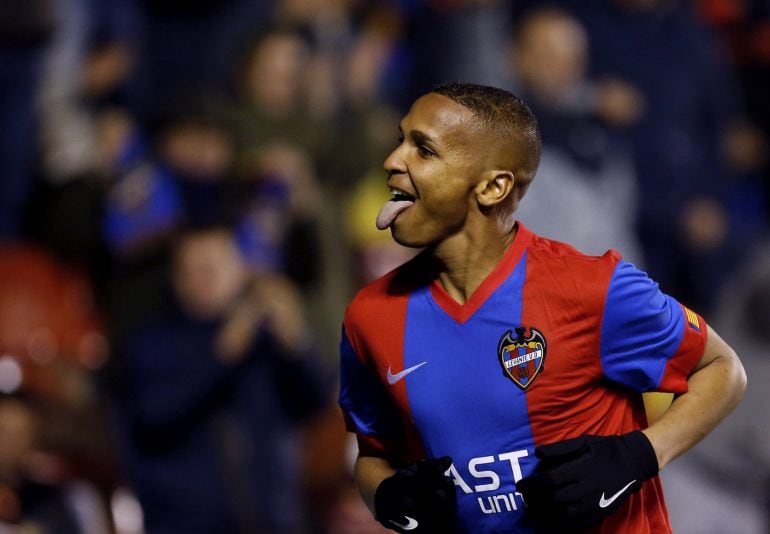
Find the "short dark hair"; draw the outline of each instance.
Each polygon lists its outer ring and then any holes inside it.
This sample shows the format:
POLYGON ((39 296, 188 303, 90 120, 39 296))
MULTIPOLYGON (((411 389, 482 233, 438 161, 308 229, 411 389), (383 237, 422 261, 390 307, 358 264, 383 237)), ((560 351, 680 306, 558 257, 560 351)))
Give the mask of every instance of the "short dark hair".
POLYGON ((508 91, 494 87, 462 82, 451 82, 436 86, 431 92, 442 95, 471 110, 483 124, 487 128, 496 135, 508 140, 515 146, 521 147, 523 160, 519 163, 529 179, 534 175, 540 160, 541 147, 540 132, 536 117, 529 107, 519 97, 508 91))

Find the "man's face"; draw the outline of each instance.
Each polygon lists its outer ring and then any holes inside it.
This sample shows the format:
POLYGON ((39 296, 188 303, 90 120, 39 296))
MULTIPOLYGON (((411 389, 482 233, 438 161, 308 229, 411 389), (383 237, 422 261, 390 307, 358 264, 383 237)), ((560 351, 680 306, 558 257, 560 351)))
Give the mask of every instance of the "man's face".
POLYGON ((378 226, 390 227, 394 239, 404 246, 423 247, 439 243, 461 231, 475 202, 473 191, 482 170, 485 154, 480 126, 472 111, 442 95, 430 93, 417 100, 400 124, 401 142, 385 161, 384 167, 389 172, 388 187, 394 192, 404 193, 395 196, 396 200, 413 198, 413 203, 389 203, 378 216, 378 226))

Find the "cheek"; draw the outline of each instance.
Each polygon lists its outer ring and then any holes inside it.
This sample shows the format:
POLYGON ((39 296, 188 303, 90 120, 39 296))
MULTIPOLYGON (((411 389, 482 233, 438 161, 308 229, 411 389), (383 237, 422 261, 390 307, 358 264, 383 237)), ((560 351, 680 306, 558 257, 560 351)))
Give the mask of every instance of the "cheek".
POLYGON ((423 199, 425 210, 432 215, 448 218, 455 219, 459 217, 464 217, 468 210, 470 194, 470 191, 466 185, 458 179, 447 178, 444 182, 427 191, 423 199))
POLYGON ((460 224, 464 221, 467 214, 467 208, 465 202, 455 197, 438 201, 427 209, 431 219, 436 221, 442 226, 456 226, 460 224))

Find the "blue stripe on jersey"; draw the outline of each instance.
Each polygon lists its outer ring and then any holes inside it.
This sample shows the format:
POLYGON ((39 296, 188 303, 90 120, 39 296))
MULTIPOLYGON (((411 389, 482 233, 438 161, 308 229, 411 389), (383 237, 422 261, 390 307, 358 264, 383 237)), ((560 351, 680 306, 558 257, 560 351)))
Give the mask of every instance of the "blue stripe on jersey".
POLYGON ((659 290, 658 285, 628 262, 620 262, 616 267, 608 288, 602 327, 600 349, 603 372, 607 378, 640 392, 653 390, 657 388, 664 373, 667 362, 679 347, 684 333, 684 315, 677 301, 659 290))
POLYGON ((400 418, 392 400, 384 389, 383 385, 375 374, 359 360, 347 336, 343 325, 340 347, 341 361, 341 368, 339 404, 344 409, 355 426, 357 432, 367 435, 389 438, 398 438, 403 436, 403 429, 400 418))
POLYGON ((523 502, 515 489, 514 478, 529 475, 535 466, 533 437, 530 430, 525 394, 505 375, 497 353, 499 340, 506 332, 520 325, 526 256, 511 275, 467 322, 459 324, 442 310, 433 299, 428 288, 413 293, 408 302, 404 354, 405 369, 424 363, 405 378, 410 409, 429 457, 451 456, 456 474, 460 532, 510 533, 531 531, 520 523, 523 515, 523 502))

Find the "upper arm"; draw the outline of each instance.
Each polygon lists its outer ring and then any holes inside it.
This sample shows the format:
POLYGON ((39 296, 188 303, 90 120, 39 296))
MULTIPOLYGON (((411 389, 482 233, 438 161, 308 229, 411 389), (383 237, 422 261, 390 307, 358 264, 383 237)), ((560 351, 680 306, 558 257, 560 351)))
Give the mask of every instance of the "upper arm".
POLYGON ((398 411, 379 378, 373 370, 365 364, 351 342, 345 327, 343 327, 340 348, 340 384, 339 403, 345 417, 347 429, 357 435, 360 449, 363 453, 375 455, 384 455, 389 442, 403 438, 403 429, 398 411))
POLYGON ((668 295, 661 292, 657 284, 648 278, 646 274, 627 262, 619 262, 610 280, 604 306, 600 348, 600 355, 603 373, 607 378, 637 391, 663 391, 682 393, 687 390, 687 378, 703 356, 707 339, 708 327, 703 319, 668 295))

